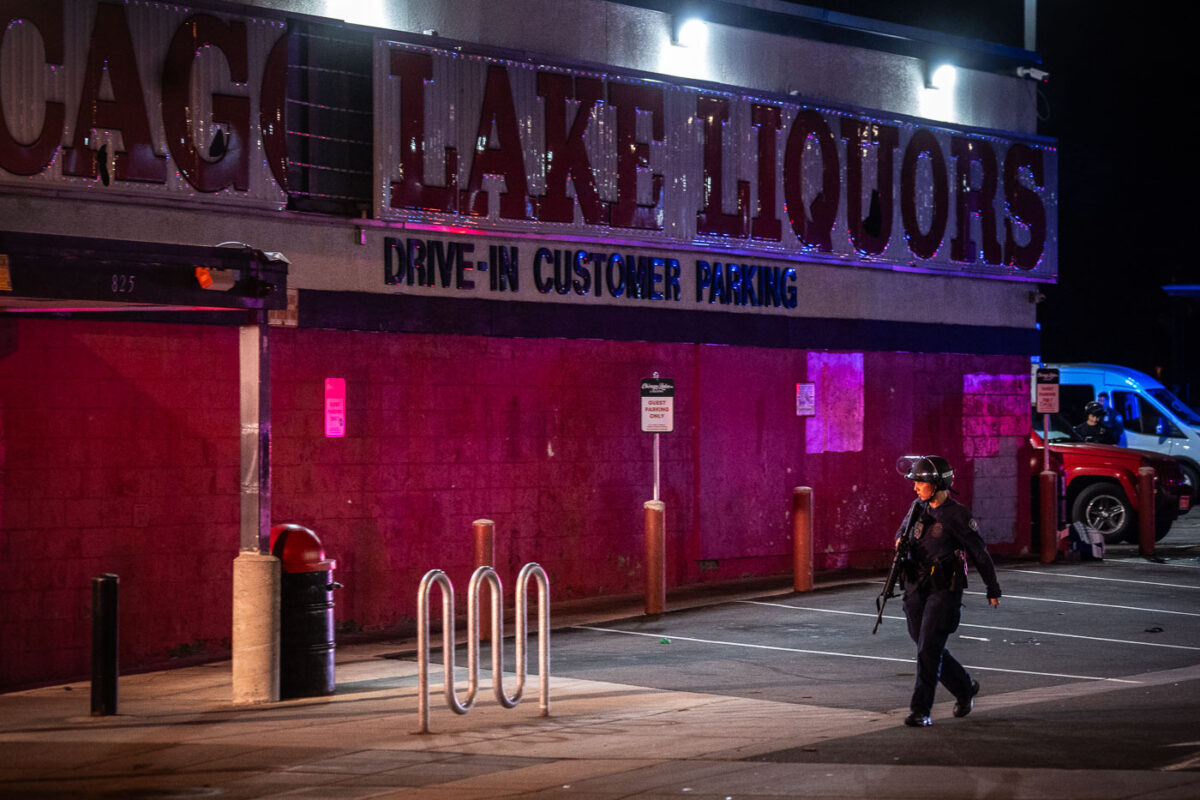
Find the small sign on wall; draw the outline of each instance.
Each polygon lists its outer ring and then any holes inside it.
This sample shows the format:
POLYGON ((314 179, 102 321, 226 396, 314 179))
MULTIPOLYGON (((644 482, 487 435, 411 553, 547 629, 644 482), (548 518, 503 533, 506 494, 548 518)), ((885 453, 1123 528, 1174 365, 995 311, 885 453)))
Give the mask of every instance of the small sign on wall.
POLYGON ((815 388, 815 383, 796 383, 796 416, 814 416, 816 411, 815 388))
POLYGON ((324 406, 324 428, 326 438, 339 438, 345 436, 346 422, 346 394, 345 379, 337 378, 326 378, 324 384, 325 397, 324 406))

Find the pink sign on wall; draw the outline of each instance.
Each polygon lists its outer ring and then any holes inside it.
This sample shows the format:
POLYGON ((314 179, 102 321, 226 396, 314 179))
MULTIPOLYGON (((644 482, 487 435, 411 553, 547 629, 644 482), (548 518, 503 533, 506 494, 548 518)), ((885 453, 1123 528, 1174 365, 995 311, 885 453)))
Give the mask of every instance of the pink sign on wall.
POLYGON ((324 408, 324 429, 326 438, 339 438, 345 436, 346 422, 346 394, 345 379, 337 378, 326 378, 324 384, 325 397, 324 408))

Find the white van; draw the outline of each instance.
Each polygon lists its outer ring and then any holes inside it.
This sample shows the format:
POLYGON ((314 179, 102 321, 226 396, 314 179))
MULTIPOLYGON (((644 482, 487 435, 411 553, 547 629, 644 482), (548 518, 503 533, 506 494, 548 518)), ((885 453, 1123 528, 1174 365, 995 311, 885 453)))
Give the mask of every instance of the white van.
POLYGON ((1177 458, 1194 495, 1200 484, 1200 417, 1157 380, 1141 372, 1121 366, 1096 363, 1048 363, 1041 366, 1059 369, 1060 399, 1060 414, 1073 425, 1084 421, 1083 406, 1106 392, 1118 425, 1123 429, 1120 445, 1171 455, 1177 458))

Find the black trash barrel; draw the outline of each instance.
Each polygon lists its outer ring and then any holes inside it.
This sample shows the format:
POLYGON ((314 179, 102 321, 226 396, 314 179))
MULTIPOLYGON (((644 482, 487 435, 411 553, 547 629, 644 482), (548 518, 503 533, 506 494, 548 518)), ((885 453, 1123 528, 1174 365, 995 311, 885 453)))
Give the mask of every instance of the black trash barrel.
POLYGON ((336 561, 327 559, 320 541, 312 531, 299 525, 280 525, 273 528, 271 534, 271 552, 282 561, 282 573, 280 605, 280 698, 310 697, 334 694, 335 689, 335 650, 332 591, 340 586, 333 581, 332 571, 336 566, 336 561))

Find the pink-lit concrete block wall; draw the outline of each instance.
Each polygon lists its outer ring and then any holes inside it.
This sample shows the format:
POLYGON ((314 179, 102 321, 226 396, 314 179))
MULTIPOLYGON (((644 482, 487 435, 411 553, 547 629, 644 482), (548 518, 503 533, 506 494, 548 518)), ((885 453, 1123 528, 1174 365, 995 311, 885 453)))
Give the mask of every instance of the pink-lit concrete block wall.
MULTIPOLYGON (((550 574, 554 600, 635 593, 642 589, 642 505, 652 492, 652 438, 639 430, 638 381, 656 371, 676 381, 675 432, 662 435, 662 496, 667 506, 668 586, 786 572, 792 561, 787 514, 792 486, 814 487, 817 569, 880 566, 912 489, 892 469, 904 452, 940 452, 956 463, 963 499, 979 508, 986 535, 1001 549, 1021 547, 1022 526, 1008 494, 1018 482, 1015 454, 1027 433, 1016 413, 1029 394, 1024 358, 904 353, 835 353, 680 344, 384 334, 300 329, 272 329, 272 479, 274 520, 311 527, 338 564, 335 619, 343 630, 390 630, 412 625, 416 583, 428 568, 445 569, 463 596, 472 561, 471 521, 483 517, 496 521, 497 568, 509 588, 521 564, 538 560, 550 574), (347 380, 347 433, 337 440, 323 437, 323 381, 331 376, 347 380), (817 383, 816 416, 796 416, 795 385, 817 383)), ((121 575, 121 668, 226 652, 231 624, 231 564, 238 551, 238 383, 236 330, 217 327, 80 321, 6 320, 0 330, 0 558, 10 577, 0 588, 0 688, 87 674, 89 653, 89 580, 104 571, 121 575)))
POLYGON ((3 427, 0 557, 7 574, 0 593, 0 686, 88 673, 90 654, 90 579, 107 571, 120 575, 121 656, 126 669, 151 660, 228 647, 231 567, 238 536, 238 440, 228 432, 237 420, 237 331, 219 328, 77 322, 15 321, 9 317, 0 324, 0 415, 3 427))

